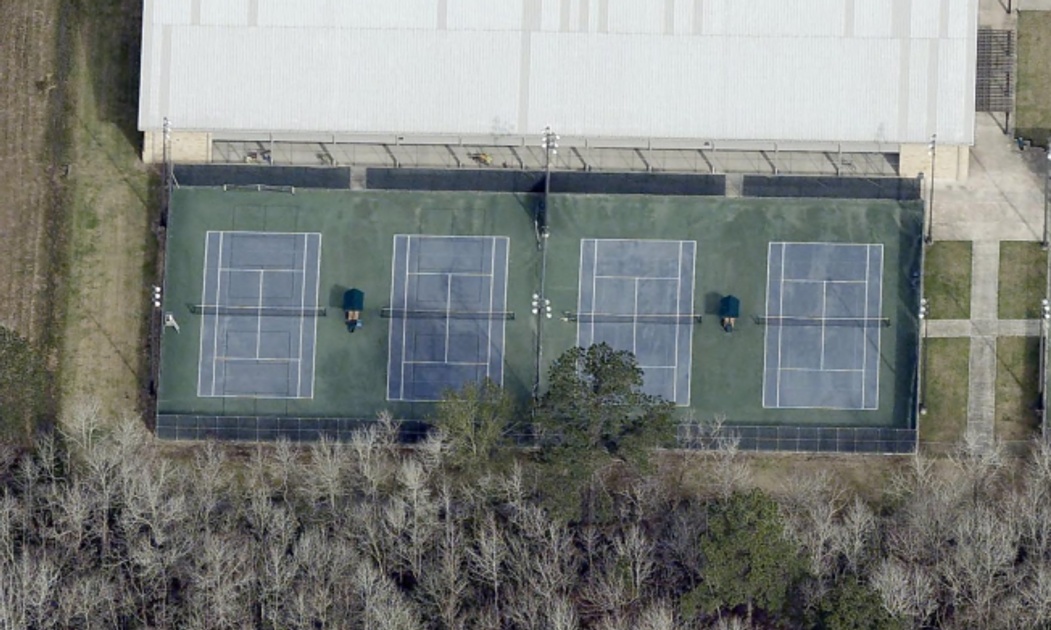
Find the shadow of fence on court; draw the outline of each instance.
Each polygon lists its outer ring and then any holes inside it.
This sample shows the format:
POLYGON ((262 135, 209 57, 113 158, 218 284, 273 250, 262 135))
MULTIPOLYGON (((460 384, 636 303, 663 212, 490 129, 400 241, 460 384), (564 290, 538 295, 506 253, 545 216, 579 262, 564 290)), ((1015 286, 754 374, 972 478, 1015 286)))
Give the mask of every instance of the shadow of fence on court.
POLYGON ((916 448, 916 431, 912 429, 873 427, 814 427, 792 426, 722 426, 714 428, 695 424, 685 424, 678 427, 677 440, 680 448, 696 450, 715 450, 729 443, 734 443, 738 452, 790 452, 835 453, 905 454, 914 453, 916 448))

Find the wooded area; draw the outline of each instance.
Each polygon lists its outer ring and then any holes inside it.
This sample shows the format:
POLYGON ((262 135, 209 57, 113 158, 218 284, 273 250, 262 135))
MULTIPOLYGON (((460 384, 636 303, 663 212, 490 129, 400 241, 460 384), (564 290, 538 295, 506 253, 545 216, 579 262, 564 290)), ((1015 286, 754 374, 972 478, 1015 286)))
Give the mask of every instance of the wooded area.
POLYGON ((411 449, 397 442, 397 425, 385 418, 347 444, 252 446, 239 451, 208 443, 192 448, 188 458, 172 457, 134 420, 101 423, 96 407, 79 408, 63 433, 42 437, 34 451, 0 450, 0 627, 39 628, 520 628, 525 629, 820 628, 1036 628, 1051 623, 1051 449, 1038 444, 1023 462, 964 448, 937 463, 919 456, 906 463, 874 504, 855 496, 829 475, 786 475, 781 490, 767 495, 753 488, 750 460, 728 443, 692 462, 709 482, 697 489, 658 454, 642 469, 608 455, 577 479, 554 473, 571 466, 557 456, 499 448, 465 466, 462 449, 440 433, 411 449))

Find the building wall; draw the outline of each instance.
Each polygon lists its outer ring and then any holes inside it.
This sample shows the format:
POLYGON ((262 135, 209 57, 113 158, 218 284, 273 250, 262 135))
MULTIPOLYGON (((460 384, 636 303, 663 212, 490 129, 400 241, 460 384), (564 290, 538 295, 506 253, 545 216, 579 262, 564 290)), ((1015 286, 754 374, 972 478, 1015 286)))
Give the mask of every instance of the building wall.
MULTIPOLYGON (((934 162, 934 177, 938 180, 955 181, 962 182, 967 179, 969 171, 970 148, 966 146, 948 145, 938 145, 936 158, 934 162)), ((928 144, 910 144, 901 146, 899 157, 899 175, 903 177, 915 177, 922 172, 928 178, 931 173, 931 158, 928 144)))
MULTIPOLYGON (((212 134, 200 132, 171 131, 171 158, 173 162, 182 163, 206 163, 212 161, 212 134)), ((145 163, 160 163, 164 160, 163 132, 157 131, 149 131, 144 134, 142 158, 145 163)))

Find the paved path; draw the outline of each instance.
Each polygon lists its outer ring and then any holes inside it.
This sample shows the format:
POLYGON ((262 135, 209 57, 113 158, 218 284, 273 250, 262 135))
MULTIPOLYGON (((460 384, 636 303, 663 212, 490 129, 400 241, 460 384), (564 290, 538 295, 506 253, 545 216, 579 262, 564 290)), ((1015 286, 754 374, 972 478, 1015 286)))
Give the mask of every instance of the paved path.
MULTIPOLYGON (((975 145, 971 154, 969 178, 964 184, 934 182, 936 189, 932 228, 934 240, 972 240, 971 320, 932 320, 926 323, 928 337, 961 337, 970 339, 968 410, 967 428, 987 447, 995 441, 995 389, 997 369, 996 349, 999 336, 1039 336, 1040 320, 998 320, 998 287, 1000 242, 1013 240, 1042 241, 1044 225, 1043 190, 1047 154, 1038 148, 1020 151, 1001 127, 1002 114, 999 121, 986 114, 977 114, 975 145)), ((997 28, 1013 28, 1017 17, 1005 13, 998 0, 981 0, 980 24, 997 28)))

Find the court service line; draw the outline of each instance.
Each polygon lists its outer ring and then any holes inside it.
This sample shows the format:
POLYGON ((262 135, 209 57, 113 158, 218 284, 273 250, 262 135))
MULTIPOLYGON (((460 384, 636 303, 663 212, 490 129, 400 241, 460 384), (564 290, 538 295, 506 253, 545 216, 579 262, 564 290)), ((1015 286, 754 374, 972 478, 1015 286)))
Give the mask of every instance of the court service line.
MULTIPOLYGON (((691 245, 692 255, 690 261, 689 272, 691 277, 689 301, 687 305, 690 313, 694 313, 694 305, 696 294, 696 275, 697 241, 688 241, 691 245)), ((688 351, 686 360, 687 364, 686 375, 687 384, 686 405, 688 406, 692 400, 692 339, 694 331, 692 323, 687 329, 687 339, 688 347, 691 351, 688 351)), ((765 348, 764 350, 764 363, 765 361, 765 348)))
POLYGON ((274 268, 260 267, 256 268, 242 267, 225 267, 220 269, 220 271, 231 272, 251 272, 253 273, 263 271, 270 273, 297 273, 303 270, 300 268, 274 268))
MULTIPOLYGON (((682 264, 684 241, 680 241, 678 251, 678 259, 677 259, 679 274, 676 280, 676 314, 681 314, 682 264)), ((675 336, 673 358, 676 369, 673 375, 673 402, 677 402, 678 367, 679 357, 679 325, 674 325, 675 336)))
POLYGON ((634 281, 634 303, 632 317, 632 354, 637 354, 637 340, 638 318, 638 306, 639 284, 639 278, 636 277, 634 281))
MULTIPOLYGON (((203 278, 201 296, 202 304, 207 303, 208 258, 209 244, 211 237, 212 231, 207 231, 204 252, 204 262, 202 268, 202 274, 203 278)), ((208 317, 202 316, 200 324, 200 338, 199 343, 200 349, 199 353, 198 376, 198 396, 202 396, 202 374, 200 368, 200 364, 203 360, 205 332, 206 328, 205 323, 208 317)), ((213 352, 213 365, 212 369, 214 378, 215 361, 213 352)))
POLYGON ((819 368, 823 370, 825 345, 825 322, 827 315, 827 282, 822 284, 822 305, 820 325, 820 345, 819 368))
POLYGON ((480 362, 460 361, 423 360, 407 360, 406 363, 416 365, 445 365, 468 366, 478 366, 487 365, 487 363, 480 362))
POLYGON ((453 274, 447 274, 447 291, 446 314, 446 323, 445 340, 444 359, 446 363, 448 362, 450 339, 451 305, 451 290, 453 274))
MULTIPOLYGON (((314 398, 316 378, 317 340, 317 332, 318 318, 313 316, 313 351, 311 357, 310 399, 314 398)), ((316 236, 316 255, 317 261, 315 271, 314 296, 315 303, 319 297, 320 289, 320 274, 322 251, 322 245, 323 233, 314 233, 316 236)), ((304 267, 306 262, 304 259, 304 267)))
MULTIPOLYGON (((405 400, 405 369, 407 338, 407 328, 408 322, 407 318, 402 318, 401 322, 402 330, 401 369, 401 379, 399 396, 398 400, 405 400)), ((403 308, 408 309, 408 276, 410 259, 412 236, 408 235, 405 241, 405 272, 403 302, 403 308)))
MULTIPOLYGON (((597 278, 595 275, 598 269, 597 263, 598 259, 598 251, 599 239, 591 239, 594 244, 593 253, 593 266, 591 272, 592 276, 592 292, 591 296, 592 302, 592 310, 594 310, 597 303, 597 278)), ((595 324, 594 319, 592 319, 591 326, 591 333, 589 343, 589 345, 594 345, 595 341, 595 324)))
MULTIPOLYGON (((776 374, 776 407, 780 409, 780 393, 782 353, 783 326, 780 321, 777 323, 778 335, 777 369, 776 374)), ((780 293, 779 298, 778 316, 783 317, 784 280, 787 252, 785 243, 781 243, 781 275, 779 289, 780 293)))
POLYGON ((407 276, 442 276, 451 274, 459 276, 478 277, 490 277, 494 274, 483 272, 448 272, 450 271, 440 272, 427 271, 425 272, 415 271, 413 272, 407 272, 407 276))
POLYGON ((257 328, 256 343, 256 358, 259 358, 261 347, 261 326, 263 302, 263 292, 265 272, 259 270, 258 299, 257 328))
MULTIPOLYGON (((505 264, 504 269, 505 273, 502 286, 503 303, 501 305, 501 311, 506 308, 508 293, 507 289, 509 273, 509 264, 511 240, 507 237, 498 237, 504 246, 504 254, 503 259, 505 264)), ((500 319, 501 331, 501 343, 499 369, 500 378, 498 383, 502 388, 504 373, 504 356, 506 345, 506 333, 507 319, 500 319)), ((495 268, 493 282, 495 283, 495 268)))
MULTIPOLYGON (((879 255, 879 265, 875 271, 876 275, 879 279, 879 285, 877 310, 877 314, 882 315, 883 271, 883 258, 884 248, 883 244, 876 244, 869 247, 876 247, 879 255)), ((876 388, 876 393, 877 399, 873 408, 878 409, 879 386, 880 372, 877 358, 877 366, 875 370, 876 388)), ((877 357, 881 354, 882 329, 876 328, 877 336, 877 357)))
MULTIPOLYGON (((594 278, 601 279, 635 279, 658 280, 672 281, 677 280, 681 280, 681 276, 677 277, 659 276, 643 276, 621 275, 613 275, 601 274, 603 275, 596 274, 594 278)), ((680 247, 682 242, 680 240, 680 247)))
MULTIPOLYGON (((386 379, 387 383, 387 387, 385 395, 385 400, 392 400, 390 396, 391 392, 391 370, 394 350, 393 343, 395 328, 393 317, 388 324, 388 336, 389 340, 388 344, 387 373, 386 379)), ((392 306, 396 306, 395 302, 396 276, 396 271, 398 256, 398 240, 401 235, 394 235, 393 240, 391 263, 391 298, 392 306)))
MULTIPOLYGON (((302 275, 301 282, 301 310, 299 320, 299 335, 298 354, 301 361, 303 352, 303 335, 305 326, 305 317, 303 317, 303 309, 305 309, 306 297, 307 273, 307 261, 310 250, 309 243, 309 236, 304 234, 304 243, 303 262, 301 270, 302 275)), ((297 386, 296 390, 297 396, 302 396, 302 365, 297 372, 297 386)))
POLYGON ((783 282, 788 283, 816 283, 839 284, 865 284, 866 280, 822 280, 798 278, 788 278, 783 282))
MULTIPOLYGON (((584 257, 584 245, 588 239, 581 239, 578 270, 578 298, 577 313, 584 311, 584 295, 583 291, 584 283, 584 272, 585 268, 584 257)), ((582 329, 581 323, 578 320, 576 328, 576 345, 580 347, 584 346, 581 333, 582 329)))
POLYGON ((781 371, 790 372, 803 372, 826 373, 849 372, 860 372, 863 370, 856 368, 812 368, 790 367, 785 367, 780 369, 781 371))
MULTIPOLYGON (((497 243, 496 238, 490 237, 490 247, 491 251, 490 270, 489 278, 490 282, 489 293, 489 312, 493 312, 496 310, 493 303, 494 299, 495 277, 495 266, 497 243)), ((487 322, 487 336, 486 343, 487 347, 486 368, 486 377, 490 379, 491 373, 490 368, 493 342, 492 339, 493 320, 490 318, 487 322)))
MULTIPOLYGON (((213 361, 212 380, 211 395, 215 396, 215 384, 216 374, 214 357, 218 355, 218 334, 220 315, 216 314, 213 322, 214 328, 213 330, 214 334, 213 361)), ((224 231, 219 231, 218 254, 217 267, 222 268, 223 246, 223 241, 224 231)), ((218 304, 220 299, 221 274, 217 273, 216 286, 215 303, 218 304)))
POLYGON ((236 362, 240 361, 253 362, 288 363, 299 363, 302 358, 279 358, 273 357, 269 358, 265 357, 242 357, 222 356, 216 358, 217 361, 228 362, 236 362))
MULTIPOLYGON (((868 302, 870 269, 871 264, 870 255, 870 247, 866 245, 866 266, 865 281, 864 298, 863 317, 867 319, 869 316, 869 306, 868 302)), ((865 409, 865 400, 867 356, 867 349, 868 343, 867 334, 865 334, 862 341, 863 349, 862 374, 861 377, 861 407, 865 409)))

